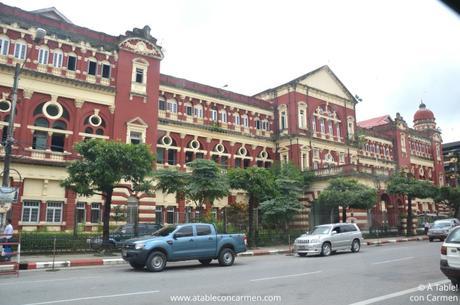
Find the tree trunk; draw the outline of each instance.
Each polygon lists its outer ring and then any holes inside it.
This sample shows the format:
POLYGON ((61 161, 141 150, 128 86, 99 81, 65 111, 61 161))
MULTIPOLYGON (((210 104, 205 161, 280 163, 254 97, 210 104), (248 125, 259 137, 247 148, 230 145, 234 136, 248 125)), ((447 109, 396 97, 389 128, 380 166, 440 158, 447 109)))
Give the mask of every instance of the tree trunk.
POLYGON ((109 246, 109 226, 110 218, 111 204, 112 200, 113 188, 110 189, 104 192, 105 198, 104 208, 103 213, 103 248, 105 248, 109 246))
POLYGON ((254 200, 252 196, 249 197, 248 208, 248 246, 253 247, 256 245, 255 240, 255 236, 254 217, 254 200))
POLYGON ((346 206, 342 206, 342 223, 346 223, 347 217, 347 210, 346 206))
POLYGON ((412 198, 411 196, 407 196, 408 204, 407 221, 407 235, 412 235, 413 231, 412 224, 413 220, 412 209, 412 198))

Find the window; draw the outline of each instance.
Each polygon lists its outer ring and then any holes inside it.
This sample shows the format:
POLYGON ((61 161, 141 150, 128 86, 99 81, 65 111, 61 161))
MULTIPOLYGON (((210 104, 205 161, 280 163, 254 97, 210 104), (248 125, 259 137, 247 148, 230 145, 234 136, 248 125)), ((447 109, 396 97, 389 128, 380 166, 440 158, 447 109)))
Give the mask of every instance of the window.
POLYGON ((175 100, 171 99, 167 101, 167 109, 168 111, 173 113, 177 113, 177 102, 175 100))
POLYGON ((320 121, 320 129, 321 133, 323 133, 324 135, 325 131, 325 122, 323 118, 321 118, 320 121))
POLYGON ((286 120, 286 113, 287 112, 283 111, 281 113, 281 123, 280 125, 282 130, 286 129, 287 125, 286 120))
POLYGON ((130 134, 130 143, 133 144, 139 144, 143 143, 142 138, 142 134, 141 132, 131 131, 130 134))
POLYGON ((55 223, 60 223, 62 218, 62 207, 63 203, 61 202, 47 202, 46 217, 46 222, 55 223))
MULTIPOLYGON (((44 150, 48 147, 47 146, 48 133, 44 131, 34 131, 33 136, 32 147, 33 149, 44 150)), ((46 128, 47 126, 48 128, 48 124, 46 120, 47 119, 41 118, 40 118, 36 120, 35 125, 36 126, 40 126, 39 124, 44 124, 44 121, 46 121, 46 128)), ((45 127, 45 126, 41 126, 43 127, 45 127)))
POLYGON ((49 54, 49 50, 46 48, 41 48, 39 49, 38 58, 38 63, 43 65, 47 65, 48 63, 49 54))
POLYGON ((201 105, 195 105, 194 108, 194 116, 198 118, 203 118, 203 109, 201 105))
POLYGON ((193 227, 190 225, 188 225, 181 228, 175 233, 176 237, 188 237, 193 236, 193 227))
POLYGON ((167 163, 170 165, 175 165, 177 163, 176 158, 176 150, 172 149, 168 149, 167 152, 167 156, 168 158, 167 163))
POLYGON ((316 131, 316 119, 313 115, 312 119, 311 123, 312 121, 312 129, 315 133, 316 131))
POLYGON ((256 119, 255 122, 256 129, 260 130, 261 128, 261 123, 259 119, 256 119))
POLYGON ((213 121, 217 121, 217 110, 213 109, 211 109, 211 120, 213 121))
POLYGON ((111 68, 110 64, 102 64, 102 78, 104 78, 109 79, 110 77, 111 68))
POLYGON ((76 67, 77 57, 72 55, 69 55, 68 57, 67 66, 67 70, 74 71, 76 71, 76 67))
POLYGON ((340 152, 339 157, 339 162, 341 163, 345 163, 345 154, 344 152, 340 152))
POLYGON ((160 164, 164 164, 164 157, 165 149, 160 147, 157 147, 156 156, 156 162, 160 164))
POLYGON ((95 61, 89 61, 88 66, 88 74, 91 75, 95 76, 97 72, 97 62, 95 61))
POLYGON ((4 56, 8 55, 9 51, 9 39, 6 37, 0 37, 0 55, 4 55, 4 56))
POLYGON ((175 223, 174 220, 175 208, 173 207, 171 207, 167 209, 167 218, 166 222, 169 224, 171 224, 175 223))
POLYGON ((262 129, 268 131, 269 131, 269 122, 267 120, 263 120, 262 123, 262 129))
POLYGON ((163 222, 163 207, 161 206, 156 206, 155 209, 155 223, 158 224, 162 224, 163 222))
POLYGON ((243 125, 245 128, 249 127, 249 120, 247 115, 245 115, 241 118, 243 118, 243 125))
POLYGON ((91 206, 91 223, 99 223, 100 221, 100 203, 92 203, 91 206))
POLYGON ((86 212, 85 208, 86 204, 85 202, 77 202, 76 209, 76 219, 77 223, 84 224, 86 220, 86 212))
POLYGON ((341 136, 340 133, 340 124, 336 124, 336 135, 339 140, 341 136))
POLYGON ((320 152, 318 148, 314 148, 313 152, 313 156, 314 158, 319 159, 320 157, 320 152))
POLYGON ((333 125, 332 121, 328 121, 328 131, 331 137, 332 135, 333 137, 333 125))
POLYGON ((165 99, 160 97, 159 102, 159 110, 165 111, 166 109, 166 103, 165 99))
POLYGON ((241 119, 238 113, 235 113, 234 116, 234 124, 236 125, 240 125, 241 123, 241 119))
POLYGON ((193 109, 191 105, 186 105, 185 108, 186 112, 185 110, 187 116, 192 116, 193 114, 193 109))
POLYGON ((39 212, 40 202, 38 201, 24 201, 23 203, 22 216, 22 222, 29 223, 38 223, 39 219, 39 212))
POLYGON ((15 45, 14 56, 15 58, 24 60, 26 56, 27 45, 23 42, 16 42, 15 45))
MULTIPOLYGON (((63 59, 63 54, 61 50, 55 50, 53 53, 53 66, 57 68, 58 68, 62 67, 63 59)), ((92 74, 95 75, 95 74, 96 73, 92 74)), ((91 74, 90 72, 89 74, 91 74)))
POLYGON ((221 113, 221 122, 226 123, 227 123, 227 113, 224 109, 221 113))
POLYGON ((135 77, 135 82, 140 83, 140 84, 144 83, 144 69, 140 68, 136 68, 135 77))
POLYGON ((299 128, 304 128, 306 127, 305 112, 303 109, 300 109, 299 112, 299 128))

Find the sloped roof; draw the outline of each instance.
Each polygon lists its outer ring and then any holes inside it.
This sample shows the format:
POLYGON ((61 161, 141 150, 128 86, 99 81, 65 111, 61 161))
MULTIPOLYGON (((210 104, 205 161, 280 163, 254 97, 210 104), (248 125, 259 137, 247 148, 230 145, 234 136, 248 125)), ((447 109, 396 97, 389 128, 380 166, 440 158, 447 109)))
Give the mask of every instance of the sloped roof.
POLYGON ((357 123, 357 124, 359 127, 368 129, 373 127, 387 124, 391 122, 391 118, 389 115, 385 115, 379 117, 373 118, 366 120, 358 122, 357 123))
POLYGON ((60 12, 54 7, 50 7, 48 8, 40 9, 31 11, 31 13, 38 14, 43 16, 49 18, 59 21, 68 23, 73 24, 67 17, 60 12))

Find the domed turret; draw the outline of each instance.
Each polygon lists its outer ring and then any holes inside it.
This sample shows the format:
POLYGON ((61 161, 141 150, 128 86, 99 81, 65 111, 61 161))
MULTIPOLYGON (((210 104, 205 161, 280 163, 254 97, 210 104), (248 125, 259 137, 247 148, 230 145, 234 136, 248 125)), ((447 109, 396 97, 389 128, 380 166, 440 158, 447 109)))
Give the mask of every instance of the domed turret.
POLYGON ((427 109, 425 104, 421 101, 419 108, 414 115, 414 119, 413 120, 414 124, 414 128, 417 130, 422 130, 430 128, 432 129, 436 128, 435 118, 433 113, 431 110, 427 109))

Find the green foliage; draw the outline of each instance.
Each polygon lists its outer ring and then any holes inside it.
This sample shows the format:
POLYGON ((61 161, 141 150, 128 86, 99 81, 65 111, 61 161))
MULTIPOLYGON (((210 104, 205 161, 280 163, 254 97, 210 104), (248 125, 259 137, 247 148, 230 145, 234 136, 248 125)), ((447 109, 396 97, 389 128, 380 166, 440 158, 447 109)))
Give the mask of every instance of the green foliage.
POLYGON ((86 233, 75 236, 71 233, 63 232, 21 232, 21 253, 31 254, 46 253, 53 253, 54 243, 54 239, 56 239, 56 253, 92 252, 92 251, 87 243, 87 239, 98 235, 94 233, 86 233))
POLYGON ((177 201, 181 199, 185 198, 187 186, 190 182, 191 176, 189 173, 181 172, 175 169, 162 169, 154 173, 154 177, 157 181, 155 188, 156 190, 160 190, 164 193, 170 194, 175 193, 177 201))
POLYGON ((116 223, 120 221, 125 221, 126 219, 126 210, 120 205, 118 205, 114 207, 113 212, 114 215, 112 217, 113 221, 117 222, 116 223))
POLYGON ((370 209, 377 203, 377 195, 376 190, 359 183, 355 179, 336 178, 331 180, 329 185, 320 194, 317 200, 319 204, 334 208, 342 207, 342 219, 344 223, 346 220, 346 210, 349 208, 370 209))
POLYGON ((460 187, 452 188, 454 187, 450 187, 446 186, 448 187, 440 187, 437 191, 437 193, 435 197, 435 201, 447 204, 450 208, 454 209, 454 217, 459 217, 460 207, 460 187))

